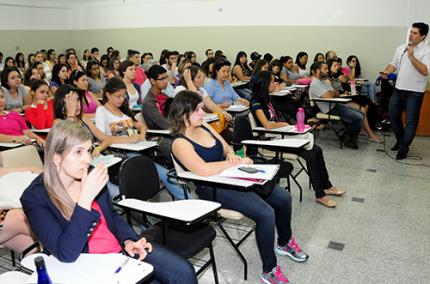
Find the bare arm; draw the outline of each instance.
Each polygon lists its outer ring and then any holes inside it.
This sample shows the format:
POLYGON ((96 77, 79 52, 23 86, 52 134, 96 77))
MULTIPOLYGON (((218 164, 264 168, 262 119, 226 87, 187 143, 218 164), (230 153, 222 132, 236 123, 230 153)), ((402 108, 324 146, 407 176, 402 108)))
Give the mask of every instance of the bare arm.
POLYGON ((288 125, 288 123, 284 122, 272 122, 268 120, 263 111, 264 110, 259 109, 255 111, 258 120, 263 126, 266 129, 270 129, 282 127, 288 125))

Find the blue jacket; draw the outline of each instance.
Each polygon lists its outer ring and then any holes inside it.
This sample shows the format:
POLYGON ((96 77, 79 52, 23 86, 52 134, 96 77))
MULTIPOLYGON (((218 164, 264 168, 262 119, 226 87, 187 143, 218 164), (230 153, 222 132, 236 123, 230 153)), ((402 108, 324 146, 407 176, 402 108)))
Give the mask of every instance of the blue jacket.
MULTIPOLYGON (((25 213, 32 229, 38 240, 48 252, 52 254, 59 260, 63 262, 72 262, 76 260, 81 253, 88 252, 88 239, 100 219, 100 214, 94 210, 89 211, 77 205, 76 205, 72 215, 70 221, 65 219, 49 197, 43 183, 43 174, 34 180, 21 196, 21 201, 25 213)), ((110 230, 122 246, 125 240, 137 240, 138 238, 136 234, 128 224, 114 210, 106 188, 95 198, 102 211, 110 230)))

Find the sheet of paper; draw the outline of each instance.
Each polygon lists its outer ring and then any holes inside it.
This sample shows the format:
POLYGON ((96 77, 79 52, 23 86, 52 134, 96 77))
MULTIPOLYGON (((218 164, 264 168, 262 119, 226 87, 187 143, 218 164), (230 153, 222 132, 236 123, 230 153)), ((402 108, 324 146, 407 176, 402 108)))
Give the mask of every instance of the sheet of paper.
POLYGON ((223 171, 218 175, 222 177, 239 178, 256 179, 267 180, 271 180, 275 176, 279 169, 279 165, 262 164, 258 164, 246 165, 242 164, 244 165, 239 165, 234 167, 228 168, 223 171), (259 170, 259 172, 253 173, 248 173, 238 169, 242 167, 250 167, 259 170))

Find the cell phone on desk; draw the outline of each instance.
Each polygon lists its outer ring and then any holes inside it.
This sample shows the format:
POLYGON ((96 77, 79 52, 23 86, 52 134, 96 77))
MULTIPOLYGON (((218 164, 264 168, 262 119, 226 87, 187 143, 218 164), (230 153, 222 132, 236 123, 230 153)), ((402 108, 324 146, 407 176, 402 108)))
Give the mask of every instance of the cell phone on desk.
POLYGON ((252 174, 260 172, 260 170, 252 167, 240 167, 237 169, 247 173, 252 174))

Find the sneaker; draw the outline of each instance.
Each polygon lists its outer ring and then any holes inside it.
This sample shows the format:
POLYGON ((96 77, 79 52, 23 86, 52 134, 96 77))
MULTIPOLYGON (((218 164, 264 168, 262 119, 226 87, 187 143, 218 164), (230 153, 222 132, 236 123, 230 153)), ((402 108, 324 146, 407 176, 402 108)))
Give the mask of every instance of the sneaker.
POLYGON ((267 273, 263 272, 260 277, 260 283, 269 284, 280 284, 289 283, 289 282, 288 278, 284 276, 279 265, 277 265, 272 271, 267 273))
POLYGON ((275 248, 275 252, 277 255, 284 256, 288 256, 293 260, 297 262, 302 262, 306 261, 309 257, 306 253, 302 251, 298 244, 296 243, 295 238, 292 237, 286 246, 281 246, 277 245, 275 248))

